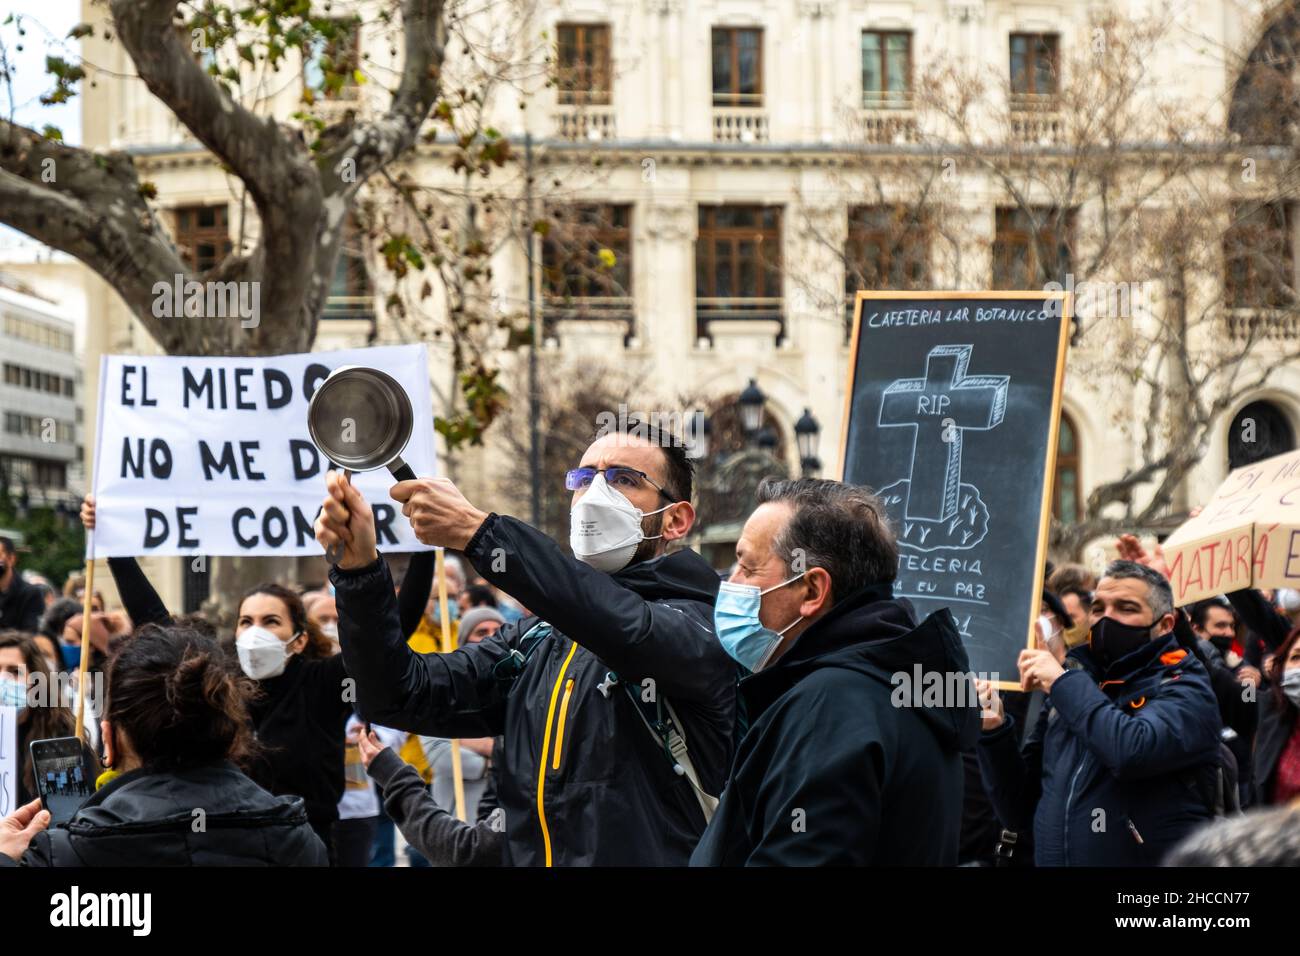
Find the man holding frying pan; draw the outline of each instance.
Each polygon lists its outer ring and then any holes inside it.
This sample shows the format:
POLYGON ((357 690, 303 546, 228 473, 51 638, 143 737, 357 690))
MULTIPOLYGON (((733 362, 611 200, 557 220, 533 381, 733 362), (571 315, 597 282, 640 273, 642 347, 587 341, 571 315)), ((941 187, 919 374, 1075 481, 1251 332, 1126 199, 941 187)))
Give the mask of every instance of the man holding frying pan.
POLYGON ((402 638, 390 574, 377 552, 371 507, 343 475, 332 473, 315 534, 332 558, 342 647, 348 672, 356 681, 359 713, 369 721, 440 738, 505 736, 497 750, 498 796, 506 820, 505 865, 685 865, 712 812, 731 758, 735 721, 737 666, 715 638, 712 618, 719 578, 696 552, 668 547, 686 537, 693 525, 692 466, 679 439, 637 422, 623 422, 620 429, 598 436, 565 480, 572 497, 570 555, 544 534, 515 518, 479 510, 447 479, 402 480, 390 490, 423 543, 462 550, 477 572, 534 613, 450 654, 416 654, 402 638))

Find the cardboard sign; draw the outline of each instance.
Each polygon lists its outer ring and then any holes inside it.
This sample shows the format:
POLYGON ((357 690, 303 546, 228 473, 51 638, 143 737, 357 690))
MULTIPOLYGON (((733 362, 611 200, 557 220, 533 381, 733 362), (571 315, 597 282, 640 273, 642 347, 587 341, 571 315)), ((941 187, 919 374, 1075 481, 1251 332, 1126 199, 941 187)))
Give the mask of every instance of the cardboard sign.
POLYGON ((1032 639, 1031 629, 1040 607, 1065 353, 1070 323, 1067 292, 858 293, 843 440, 843 480, 871 487, 883 500, 899 542, 899 565, 894 594, 912 601, 920 619, 941 608, 951 609, 976 676, 1018 688, 1016 658, 1032 639))
POLYGON ((1200 514, 1184 523, 1163 543, 1176 605, 1182 605, 1243 588, 1300 587, 1300 450, 1264 460, 1232 471, 1200 514))
MULTIPOLYGON (((307 405, 317 386, 336 368, 346 365, 374 366, 394 376, 411 398, 414 415, 412 437, 402 456, 422 477, 437 474, 426 347, 412 345, 263 357, 104 356, 101 367, 100 421, 94 463, 97 518, 91 557, 158 555, 320 555, 312 526, 325 494, 324 475, 332 465, 313 445, 307 429, 307 405)), ((379 547, 387 551, 424 550, 388 492, 394 481, 385 469, 356 475, 354 482, 374 508, 379 547)))

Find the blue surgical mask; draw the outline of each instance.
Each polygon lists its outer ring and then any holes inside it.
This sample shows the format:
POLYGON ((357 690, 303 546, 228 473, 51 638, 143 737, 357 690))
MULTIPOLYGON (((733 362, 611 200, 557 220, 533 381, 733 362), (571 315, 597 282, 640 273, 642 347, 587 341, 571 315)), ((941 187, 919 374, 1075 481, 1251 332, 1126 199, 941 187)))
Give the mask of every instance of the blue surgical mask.
POLYGON ((21 716, 27 705, 27 690, 25 682, 21 682, 10 677, 0 677, 0 707, 14 707, 21 716))
POLYGON ((1293 706, 1300 708, 1300 667, 1292 667, 1285 670, 1281 682, 1281 688, 1285 696, 1289 699, 1293 706))
POLYGON ((64 666, 68 671, 78 670, 80 665, 81 650, 80 646, 60 645, 60 652, 64 666))
POLYGON ((715 604, 714 619, 716 634, 725 651, 750 672, 757 672, 766 664, 784 634, 803 618, 798 617, 780 631, 774 631, 762 625, 760 618, 761 599, 763 595, 802 578, 802 573, 762 591, 756 586, 722 581, 715 604))

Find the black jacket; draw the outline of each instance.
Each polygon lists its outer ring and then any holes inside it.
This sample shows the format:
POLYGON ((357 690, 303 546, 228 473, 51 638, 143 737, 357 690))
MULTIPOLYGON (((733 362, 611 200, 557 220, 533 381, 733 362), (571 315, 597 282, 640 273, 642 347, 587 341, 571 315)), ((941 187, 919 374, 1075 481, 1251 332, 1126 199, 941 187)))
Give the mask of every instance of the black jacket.
POLYGON ((1292 628, 1291 620, 1277 611, 1258 589, 1247 588, 1227 593, 1226 597, 1249 632, 1243 646, 1243 657, 1246 663, 1258 669, 1262 669, 1262 658, 1269 652, 1274 652, 1286 639, 1292 628))
MULTIPOLYGON (((325 846, 310 828, 301 798, 272 796, 227 762, 170 772, 153 772, 141 768, 122 775, 96 791, 66 825, 37 834, 20 862, 29 866, 325 866, 328 860, 325 846), (200 819, 194 812, 197 808, 205 813, 200 819)), ((0 865, 14 862, 0 854, 0 865)))
POLYGON ((1219 709, 1204 666, 1171 635, 1152 641, 1103 670, 1084 645, 1069 653, 1070 668, 1057 679, 1035 725, 1018 748, 1014 719, 1008 718, 999 728, 981 735, 978 750, 984 781, 1000 820, 1007 828, 1021 830, 1033 824, 1035 863, 1040 866, 1113 866, 1158 865, 1166 852, 1193 829, 1213 817, 1205 791, 1219 768, 1220 724, 1219 709))
POLYGON ((954 865, 957 861, 963 794, 962 749, 972 747, 979 730, 979 713, 966 656, 949 610, 937 611, 918 626, 903 605, 891 599, 891 586, 878 584, 844 598, 805 632, 774 666, 745 679, 740 686, 750 726, 741 743, 717 812, 691 859, 692 865, 954 865), (915 679, 917 666, 922 674, 963 675, 964 700, 933 706, 912 706, 912 695, 897 693, 915 679))
POLYGON ((498 754, 498 799, 506 819, 505 865, 685 865, 705 823, 690 783, 675 774, 664 748, 651 735, 624 687, 606 681, 611 670, 640 694, 668 700, 682 719, 691 757, 708 793, 719 793, 733 744, 737 667, 713 635, 712 614, 719 578, 695 552, 684 550, 607 575, 564 554, 549 538, 515 518, 491 515, 470 541, 465 554, 481 575, 539 615, 503 627, 496 635, 448 654, 419 655, 410 650, 400 632, 392 583, 383 561, 353 571, 332 570, 347 668, 357 683, 359 713, 365 720, 427 735, 447 737, 505 736, 498 754))
POLYGON ((284 674, 258 682, 262 694, 249 707, 258 742, 265 748, 249 768, 249 775, 270 793, 302 796, 312 825, 322 829, 338 817, 337 806, 344 792, 344 735, 347 721, 353 711, 352 695, 347 692, 343 655, 308 660, 298 653, 289 659, 284 674))
POLYGON ((0 590, 0 630, 14 629, 32 634, 38 631, 40 619, 45 610, 44 599, 41 590, 22 579, 15 568, 8 590, 0 590))
POLYGON ((1285 748, 1296 728, 1298 710, 1287 701, 1279 711, 1272 688, 1260 688, 1260 718, 1254 757, 1253 774, 1255 803, 1262 805, 1272 805, 1278 763, 1285 748))

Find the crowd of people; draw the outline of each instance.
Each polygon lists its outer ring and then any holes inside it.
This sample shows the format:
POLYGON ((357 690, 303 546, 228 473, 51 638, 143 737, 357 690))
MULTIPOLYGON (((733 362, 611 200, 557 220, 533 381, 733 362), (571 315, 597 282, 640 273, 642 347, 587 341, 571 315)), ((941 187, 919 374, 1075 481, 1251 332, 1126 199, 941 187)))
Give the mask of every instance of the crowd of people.
MULTIPOLYGON (((75 669, 84 630, 103 700, 85 727, 86 777, 97 785, 69 821, 52 827, 28 754, 22 769, 18 809, 0 823, 0 864, 40 866, 139 864, 393 866, 399 830, 410 866, 773 865, 1120 866, 1299 862, 1300 736, 1300 593, 1247 589, 1176 608, 1163 555, 1125 534, 1106 568, 1048 567, 1033 646, 1021 651, 1012 685, 975 680, 951 612, 920 616, 894 589, 899 547, 880 500, 867 488, 814 478, 763 481, 730 568, 721 574, 684 543, 694 527, 693 466, 681 443, 638 422, 598 436, 564 479, 572 498, 569 550, 521 520, 475 507, 448 479, 400 481, 390 491, 421 542, 447 549, 448 632, 440 625, 433 550, 414 553, 398 581, 378 548, 371 505, 342 472, 329 472, 315 536, 333 562, 327 583, 306 590, 268 581, 241 595, 232 628, 168 611, 134 559, 108 561, 123 608, 81 619, 84 582, 70 581, 63 598, 20 576, 13 543, 0 538, 0 703, 17 707, 19 754, 31 740, 72 736, 76 693, 54 675, 75 669), (898 674, 963 675, 939 701, 899 704, 898 674), (36 701, 37 684, 62 688, 36 701)), ((96 503, 87 497, 81 520, 93 529, 96 503)))

